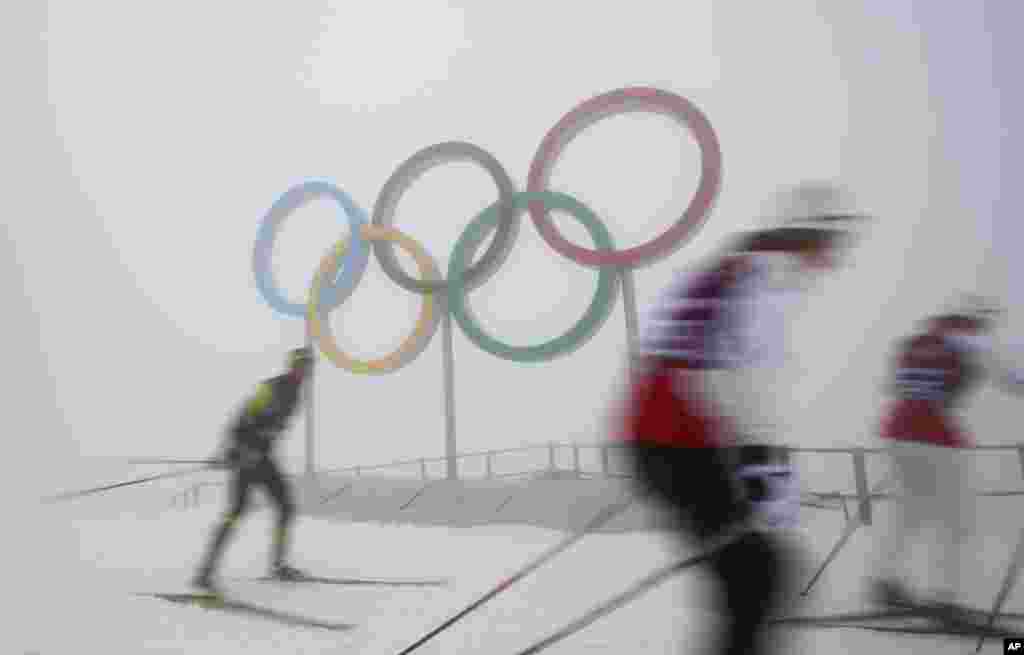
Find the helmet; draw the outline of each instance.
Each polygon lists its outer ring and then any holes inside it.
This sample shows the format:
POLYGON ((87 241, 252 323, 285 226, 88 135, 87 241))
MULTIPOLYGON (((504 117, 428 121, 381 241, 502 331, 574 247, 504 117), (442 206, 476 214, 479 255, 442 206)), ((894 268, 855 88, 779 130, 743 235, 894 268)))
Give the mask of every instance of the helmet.
POLYGON ((868 217, 858 209, 855 198, 847 189, 834 183, 821 181, 807 181, 782 190, 776 194, 771 212, 776 223, 781 227, 804 227, 822 229, 851 229, 858 222, 868 217))
POLYGON ((767 212, 770 224, 763 229, 752 232, 753 239, 748 239, 751 249, 784 250, 799 250, 809 245, 840 246, 850 244, 858 235, 857 229, 869 216, 858 209, 853 197, 845 188, 829 182, 810 181, 786 188, 776 194, 767 212))
POLYGON ((990 327, 1005 312, 999 302, 992 298, 980 294, 970 293, 963 293, 952 303, 943 316, 954 318, 967 319, 990 327))
POLYGON ((289 368, 296 368, 302 365, 308 365, 314 363, 314 354, 311 347, 303 347, 301 348, 293 349, 288 353, 287 362, 289 368))

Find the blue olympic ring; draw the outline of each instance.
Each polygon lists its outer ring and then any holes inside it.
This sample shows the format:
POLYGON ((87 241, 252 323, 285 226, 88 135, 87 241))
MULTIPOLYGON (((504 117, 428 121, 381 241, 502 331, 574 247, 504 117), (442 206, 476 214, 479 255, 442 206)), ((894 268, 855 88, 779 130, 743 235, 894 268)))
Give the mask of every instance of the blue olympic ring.
POLYGON ((284 315, 301 318, 306 316, 307 302, 295 303, 290 301, 279 291, 274 279, 270 262, 273 251, 273 242, 282 223, 292 212, 319 196, 329 196, 339 204, 349 224, 352 241, 334 281, 324 281, 321 303, 322 311, 326 313, 340 306, 362 279, 369 261, 370 247, 362 235, 362 227, 369 222, 368 215, 348 194, 327 181, 313 180, 292 187, 276 200, 261 222, 257 237, 252 264, 257 285, 262 296, 272 308, 284 315))

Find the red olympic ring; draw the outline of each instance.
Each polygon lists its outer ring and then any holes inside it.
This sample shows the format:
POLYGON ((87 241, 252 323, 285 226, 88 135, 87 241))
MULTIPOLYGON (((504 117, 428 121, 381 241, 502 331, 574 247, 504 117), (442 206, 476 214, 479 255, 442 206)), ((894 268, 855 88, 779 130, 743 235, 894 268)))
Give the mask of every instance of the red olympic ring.
POLYGON ((694 136, 700 148, 702 157, 701 175, 697 191, 686 210, 672 227, 651 241, 629 249, 606 251, 584 248, 571 243, 558 232, 542 203, 532 203, 530 207, 531 218, 546 243, 559 253, 582 265, 593 267, 608 266, 631 268, 657 260, 674 252, 707 218, 720 189, 722 173, 722 155, 717 135, 705 115, 690 101, 678 95, 649 87, 629 87, 600 95, 582 103, 565 115, 545 136, 530 167, 527 191, 538 192, 547 190, 550 174, 562 150, 586 128, 610 116, 636 111, 646 111, 664 114, 681 122, 694 136))

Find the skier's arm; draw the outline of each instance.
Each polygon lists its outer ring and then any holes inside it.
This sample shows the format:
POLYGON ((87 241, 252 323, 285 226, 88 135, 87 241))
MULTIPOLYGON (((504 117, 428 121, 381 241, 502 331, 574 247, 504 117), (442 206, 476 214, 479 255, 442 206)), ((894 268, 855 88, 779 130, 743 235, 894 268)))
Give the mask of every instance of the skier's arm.
POLYGON ((1024 397, 1024 371, 1014 365, 1005 357, 993 349, 988 349, 983 354, 984 365, 994 383, 1005 392, 1024 397))
POLYGON ((993 339, 986 338, 978 339, 959 339, 960 343, 969 351, 982 368, 987 378, 1004 391, 1015 395, 1024 396, 1024 371, 1014 365, 1005 353, 1009 351, 1020 351, 1019 347, 1009 349, 1005 343, 999 348, 993 339))
POLYGON ((216 454, 214 459, 220 462, 222 467, 232 468, 241 464, 249 457, 247 453, 249 448, 244 437, 246 430, 261 423, 267 410, 271 404, 273 398, 271 385, 263 383, 258 386, 253 394, 247 399, 238 415, 224 431, 216 454))
POLYGON ((736 311, 733 315, 736 325, 734 333, 735 337, 732 361, 735 366, 759 366, 781 368, 792 359, 788 346, 788 323, 802 299, 799 293, 789 290, 772 289, 763 285, 759 287, 751 286, 746 296, 736 300, 736 311))
POLYGON ((259 418, 269 407, 273 399, 272 386, 266 383, 262 383, 257 388, 255 393, 250 397, 246 403, 244 411, 245 419, 252 420, 259 418))
POLYGON ((275 407, 277 400, 274 395, 274 387, 268 383, 263 383, 258 387, 253 395, 245 403, 240 421, 243 428, 261 431, 275 431, 283 428, 285 417, 281 415, 280 408, 275 407))

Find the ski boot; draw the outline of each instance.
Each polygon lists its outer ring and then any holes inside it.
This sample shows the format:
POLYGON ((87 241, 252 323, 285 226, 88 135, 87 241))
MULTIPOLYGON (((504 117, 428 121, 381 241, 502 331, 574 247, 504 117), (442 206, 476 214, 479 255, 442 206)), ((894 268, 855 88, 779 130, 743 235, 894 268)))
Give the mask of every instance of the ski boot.
POLYGON ((285 563, 280 563, 272 566, 271 572, 270 576, 274 579, 284 581, 302 581, 309 577, 307 573, 285 563))
POLYGON ((919 605, 903 584, 895 580, 889 579, 884 579, 873 582, 871 594, 874 603, 892 609, 906 610, 911 609, 918 609, 919 605))
POLYGON ((936 620, 948 626, 974 631, 984 630, 985 618, 963 606, 956 603, 953 594, 947 593, 939 595, 926 606, 929 614, 936 620))
POLYGON ((218 597, 222 596, 222 591, 214 581, 211 572, 202 571, 193 578, 191 583, 193 587, 199 590, 203 593, 208 594, 213 597, 218 597))

